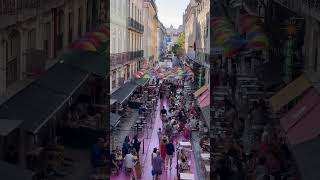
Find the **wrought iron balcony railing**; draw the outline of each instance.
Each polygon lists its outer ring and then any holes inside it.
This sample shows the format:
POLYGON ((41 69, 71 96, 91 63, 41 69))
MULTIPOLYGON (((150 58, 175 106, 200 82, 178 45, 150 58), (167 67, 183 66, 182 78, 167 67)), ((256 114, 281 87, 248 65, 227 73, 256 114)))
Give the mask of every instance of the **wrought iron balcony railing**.
POLYGON ((112 66, 116 66, 125 64, 138 58, 143 57, 143 50, 139 51, 129 52, 121 53, 111 54, 110 57, 110 65, 112 66))
POLYGON ((65 0, 0 0, 0 16, 6 16, 23 14, 26 11, 24 10, 37 9, 49 9, 57 7, 63 5, 65 0))
POLYGON ((128 28, 135 31, 142 33, 144 32, 144 26, 132 18, 130 17, 128 17, 128 28))

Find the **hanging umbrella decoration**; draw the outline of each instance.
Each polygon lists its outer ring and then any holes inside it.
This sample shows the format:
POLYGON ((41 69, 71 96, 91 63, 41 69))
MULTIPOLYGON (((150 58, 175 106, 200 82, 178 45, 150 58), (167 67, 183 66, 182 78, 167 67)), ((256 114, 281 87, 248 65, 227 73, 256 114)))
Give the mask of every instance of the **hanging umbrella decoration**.
POLYGON ((245 35, 248 42, 247 44, 247 48, 258 50, 262 50, 268 48, 269 45, 267 36, 266 35, 259 19, 259 18, 253 16, 247 15, 243 15, 240 19, 240 33, 243 35, 245 35))
POLYGON ((240 52, 239 50, 246 45, 246 41, 241 38, 239 34, 235 31, 232 23, 225 17, 214 17, 211 23, 214 32, 213 35, 215 38, 214 42, 218 46, 223 48, 224 50, 225 56, 230 57, 236 55, 240 52))
POLYGON ((85 51, 93 51, 93 52, 97 51, 96 47, 90 42, 85 40, 81 40, 79 41, 78 41, 72 44, 71 47, 73 49, 77 49, 85 51))

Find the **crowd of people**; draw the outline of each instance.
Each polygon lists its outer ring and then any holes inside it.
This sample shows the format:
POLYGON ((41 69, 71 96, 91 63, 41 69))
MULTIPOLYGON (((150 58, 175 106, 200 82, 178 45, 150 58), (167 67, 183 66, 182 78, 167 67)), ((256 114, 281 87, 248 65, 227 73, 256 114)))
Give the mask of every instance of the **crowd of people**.
MULTIPOLYGON (((152 173, 153 173, 155 179, 159 179, 160 175, 161 175, 163 170, 172 170, 173 164, 173 159, 179 149, 175 145, 178 139, 182 136, 186 140, 190 140, 191 136, 191 131, 196 130, 203 129, 205 125, 202 121, 200 117, 200 112, 193 100, 192 94, 183 91, 184 87, 184 80, 165 80, 160 84, 159 97, 160 95, 161 104, 163 104, 162 108, 160 111, 160 115, 162 123, 162 128, 158 128, 159 147, 155 147, 152 155, 153 169, 152 173), (166 107, 164 104, 167 104, 167 109, 166 107)), ((179 152, 178 162, 180 163, 178 168, 179 172, 186 172, 190 171, 189 158, 184 147, 179 152)))
POLYGON ((281 135, 281 131, 277 124, 270 118, 267 104, 263 98, 253 101, 250 105, 249 111, 240 113, 239 110, 244 106, 249 106, 246 104, 241 104, 237 95, 237 88, 241 85, 237 80, 237 71, 234 63, 232 66, 232 71, 228 73, 226 66, 222 62, 222 58, 220 58, 222 66, 216 71, 217 75, 215 81, 214 86, 228 86, 233 96, 225 96, 223 102, 215 102, 212 106, 214 110, 214 118, 212 122, 211 136, 213 144, 211 144, 213 151, 211 156, 214 163, 214 171, 211 172, 216 179, 225 180, 287 180, 287 172, 293 168, 291 154, 281 135))

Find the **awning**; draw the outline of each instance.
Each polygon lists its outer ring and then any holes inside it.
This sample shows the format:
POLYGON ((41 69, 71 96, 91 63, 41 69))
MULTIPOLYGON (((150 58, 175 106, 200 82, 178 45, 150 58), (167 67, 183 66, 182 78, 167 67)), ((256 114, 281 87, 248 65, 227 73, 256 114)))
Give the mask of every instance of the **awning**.
POLYGON ((211 91, 207 90, 198 98, 198 104, 200 108, 207 106, 211 105, 210 104, 210 92, 211 91))
POLYGON ((318 137, 314 139, 297 145, 294 145, 293 148, 294 155, 301 175, 303 180, 319 180, 320 178, 319 168, 320 166, 320 153, 319 155, 320 149, 320 138, 318 137))
POLYGON ((307 141, 316 137, 320 134, 320 121, 317 120, 320 114, 320 97, 316 90, 312 89, 302 98, 295 107, 291 109, 287 115, 280 121, 285 130, 287 134, 290 144, 298 144, 307 141))
POLYGON ((74 93, 88 78, 89 76, 88 72, 79 69, 65 64, 57 63, 44 74, 41 77, 41 78, 34 82, 34 83, 49 90, 66 95, 70 95, 74 93))
POLYGON ((0 119, 0 136, 6 136, 12 132, 14 130, 20 126, 20 124, 24 121, 18 120, 12 120, 0 119))
POLYGON ((8 163, 3 161, 0 161, 0 174, 2 178, 0 179, 7 180, 32 180, 34 174, 33 172, 26 169, 23 169, 19 167, 8 163))
POLYGON ((110 113, 110 124, 111 128, 113 128, 117 126, 119 124, 121 116, 117 114, 113 113, 110 113))
POLYGON ((136 84, 140 86, 145 86, 149 80, 150 79, 144 78, 132 78, 131 81, 136 84))
POLYGON ((0 119, 12 120, 14 121, 19 120, 23 121, 20 128, 32 133, 36 133, 61 107, 65 104, 73 93, 84 83, 88 76, 88 74, 84 72, 68 66, 61 64, 57 64, 51 68, 42 76, 37 80, 29 85, 24 89, 11 98, 0 106, 0 119))
POLYGON ((115 99, 110 99, 110 105, 112 105, 116 102, 118 101, 115 99))
POLYGON ((111 99, 116 99, 118 103, 122 104, 134 91, 137 87, 138 85, 132 82, 128 82, 122 86, 111 95, 111 99))
POLYGON ((107 64, 109 56, 108 55, 100 54, 96 52, 83 52, 77 51, 73 50, 75 51, 70 51, 63 54, 61 58, 62 59, 61 63, 69 64, 85 71, 95 74, 99 76, 104 77, 108 75, 108 68, 107 64))
POLYGON ((202 112, 204 118, 207 126, 210 127, 210 116, 211 118, 210 113, 210 106, 211 105, 200 108, 202 112))
POLYGON ((201 87, 201 88, 194 92, 194 97, 196 98, 206 91, 208 89, 208 85, 205 85, 201 87))
POLYGON ((303 76, 305 75, 301 75, 301 76, 293 81, 275 95, 270 98, 271 107, 273 111, 273 112, 277 112, 291 101, 311 87, 311 85, 309 81, 303 76))

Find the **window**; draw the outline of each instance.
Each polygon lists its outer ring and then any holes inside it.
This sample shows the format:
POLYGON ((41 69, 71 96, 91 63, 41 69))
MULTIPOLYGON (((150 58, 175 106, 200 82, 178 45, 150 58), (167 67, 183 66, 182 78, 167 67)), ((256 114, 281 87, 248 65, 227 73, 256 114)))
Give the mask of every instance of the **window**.
POLYGON ((318 38, 320 34, 318 31, 317 33, 313 33, 315 34, 314 39, 314 66, 313 64, 314 68, 314 71, 317 72, 318 62, 318 58, 319 44, 319 40, 318 38))
POLYGON ((64 28, 63 30, 64 24, 64 20, 63 13, 64 12, 60 11, 58 17, 58 28, 57 43, 57 49, 60 50, 62 49, 63 45, 63 36, 64 28))
POLYGON ((46 23, 44 26, 44 32, 43 45, 43 49, 48 56, 50 49, 50 45, 51 29, 51 25, 50 23, 46 23))
POLYGON ((3 47, 4 47, 3 52, 3 53, 5 56, 5 60, 7 63, 8 59, 8 50, 9 46, 8 48, 8 43, 9 42, 5 41, 3 47))
MULTIPOLYGON (((33 29, 29 31, 28 34, 28 40, 27 45, 28 43, 28 49, 35 49, 36 45, 35 42, 36 44, 36 33, 35 29, 33 29)), ((11 44, 12 46, 12 43, 11 44)))
POLYGON ((69 31, 68 37, 69 43, 71 43, 73 38, 72 39, 73 31, 73 27, 72 29, 73 25, 73 14, 71 11, 68 15, 69 30, 69 31))
POLYGON ((78 10, 78 37, 81 37, 82 31, 82 10, 81 6, 78 10))
POLYGON ((131 11, 131 18, 133 18, 133 12, 134 6, 132 2, 131 11))
POLYGON ((112 89, 116 88, 116 71, 113 71, 112 74, 112 88, 111 86, 112 89))

